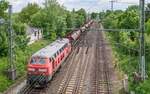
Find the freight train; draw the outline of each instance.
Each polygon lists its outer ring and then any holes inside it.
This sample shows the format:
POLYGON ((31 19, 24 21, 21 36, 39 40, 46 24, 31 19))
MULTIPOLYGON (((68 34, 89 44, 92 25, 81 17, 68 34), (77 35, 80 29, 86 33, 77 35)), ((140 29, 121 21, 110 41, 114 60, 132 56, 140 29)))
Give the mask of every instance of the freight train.
POLYGON ((32 55, 31 58, 28 63, 27 68, 27 85, 34 85, 32 86, 37 87, 46 86, 48 82, 52 79, 53 76, 56 72, 61 66, 61 65, 66 59, 71 52, 72 50, 72 42, 76 41, 79 37, 80 37, 81 33, 85 32, 87 28, 89 28, 93 21, 91 21, 93 20, 89 21, 82 27, 78 30, 74 31, 69 34, 64 38, 58 39, 44 48, 43 48, 32 55))

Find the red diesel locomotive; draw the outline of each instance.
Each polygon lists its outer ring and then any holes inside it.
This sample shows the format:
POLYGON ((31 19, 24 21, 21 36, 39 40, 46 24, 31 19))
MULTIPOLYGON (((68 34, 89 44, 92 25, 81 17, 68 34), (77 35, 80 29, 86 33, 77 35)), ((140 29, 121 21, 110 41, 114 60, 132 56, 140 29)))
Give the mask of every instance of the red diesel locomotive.
POLYGON ((59 39, 54 42, 46 47, 40 50, 34 54, 32 55, 31 59, 28 64, 28 72, 27 83, 31 85, 32 84, 35 82, 37 83, 35 84, 39 86, 44 85, 50 81, 52 77, 57 70, 61 65, 63 61, 64 61, 71 51, 71 45, 69 41, 69 39, 65 38, 61 39, 59 39))

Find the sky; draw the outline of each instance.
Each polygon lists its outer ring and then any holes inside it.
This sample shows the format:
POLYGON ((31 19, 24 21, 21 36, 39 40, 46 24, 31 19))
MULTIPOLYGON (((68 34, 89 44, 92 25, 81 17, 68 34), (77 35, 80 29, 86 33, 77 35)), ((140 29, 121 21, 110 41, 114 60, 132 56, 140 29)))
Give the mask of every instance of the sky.
MULTIPOLYGON (((87 12, 97 12, 109 9, 111 9, 111 5, 110 1, 112 0, 59 0, 57 1, 62 5, 66 7, 66 9, 71 10, 74 8, 77 10, 78 9, 82 8, 86 9, 87 12)), ((18 12, 21 11, 22 8, 26 6, 27 6, 28 3, 33 3, 35 2, 42 6, 42 4, 43 4, 45 0, 8 0, 13 6, 13 10, 14 12, 18 12)), ((114 1, 118 1, 114 3, 114 9, 122 9, 122 10, 126 9, 129 5, 138 4, 139 2, 139 0, 113 0, 114 1)), ((150 1, 150 0, 146 0, 146 3, 150 1)))

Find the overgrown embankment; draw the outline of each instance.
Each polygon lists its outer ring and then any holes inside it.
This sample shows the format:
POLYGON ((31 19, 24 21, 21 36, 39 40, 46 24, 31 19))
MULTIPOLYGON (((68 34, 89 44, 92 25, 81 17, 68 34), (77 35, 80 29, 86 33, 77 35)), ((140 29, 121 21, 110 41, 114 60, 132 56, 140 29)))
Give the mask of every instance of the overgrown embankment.
MULTIPOLYGON (((118 62, 116 65, 117 68, 125 74, 129 75, 128 76, 129 85, 129 89, 130 91, 134 91, 137 94, 149 94, 150 92, 150 78, 148 78, 143 82, 137 79, 138 78, 134 76, 135 73, 139 73, 139 59, 140 61, 139 52, 139 33, 134 30, 130 31, 126 32, 127 31, 122 31, 108 32, 107 35, 109 38, 110 42, 111 42, 114 53, 118 61, 118 62)), ((99 14, 104 16, 103 21, 102 21, 105 28, 110 29, 116 29, 120 28, 127 29, 137 29, 139 25, 138 6, 132 6, 123 11, 119 10, 113 11, 115 12, 107 11, 99 14)), ((147 76, 149 76, 150 74, 150 65, 149 61, 150 45, 150 38, 148 34, 149 33, 145 33, 145 39, 146 47, 145 45, 146 51, 146 68, 147 76)), ((149 32, 148 29, 149 31, 148 25, 149 27, 149 21, 147 21, 146 28, 147 32, 149 32)))

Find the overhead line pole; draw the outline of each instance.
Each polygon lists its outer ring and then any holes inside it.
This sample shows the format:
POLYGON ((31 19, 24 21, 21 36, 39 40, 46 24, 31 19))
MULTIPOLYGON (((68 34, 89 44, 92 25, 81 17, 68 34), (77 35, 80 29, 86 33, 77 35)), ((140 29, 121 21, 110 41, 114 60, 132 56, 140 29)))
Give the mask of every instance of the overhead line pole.
POLYGON ((11 20, 12 10, 12 5, 9 5, 9 9, 8 12, 9 10, 9 15, 8 28, 8 34, 9 46, 8 57, 9 55, 8 62, 9 62, 8 75, 9 79, 14 80, 16 79, 16 70, 14 62, 14 44, 13 37, 14 33, 12 27, 12 20, 11 22, 12 18, 11 20))
POLYGON ((146 75, 145 66, 145 42, 144 38, 145 26, 145 0, 140 0, 140 71, 142 80, 145 80, 146 76, 145 78, 146 75))
POLYGON ((111 11, 115 10, 114 9, 114 2, 116 2, 112 0, 110 1, 111 5, 111 11))

